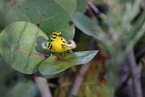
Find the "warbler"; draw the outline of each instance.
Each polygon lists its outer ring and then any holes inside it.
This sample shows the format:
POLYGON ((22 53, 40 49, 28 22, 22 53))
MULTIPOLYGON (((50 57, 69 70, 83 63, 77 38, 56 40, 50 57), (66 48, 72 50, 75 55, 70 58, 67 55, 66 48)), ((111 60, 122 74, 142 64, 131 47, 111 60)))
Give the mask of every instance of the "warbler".
POLYGON ((64 38, 63 37, 61 33, 62 32, 56 31, 52 32, 52 34, 50 35, 50 39, 47 41, 42 43, 42 46, 43 48, 56 53, 61 53, 72 49, 76 48, 76 43, 72 40, 68 41, 64 38))

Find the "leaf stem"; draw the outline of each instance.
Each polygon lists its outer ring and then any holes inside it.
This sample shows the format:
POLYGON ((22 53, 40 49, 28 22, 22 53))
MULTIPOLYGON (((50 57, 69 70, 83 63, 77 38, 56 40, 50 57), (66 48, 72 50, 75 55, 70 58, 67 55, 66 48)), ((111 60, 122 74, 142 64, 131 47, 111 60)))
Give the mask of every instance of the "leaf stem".
POLYGON ((39 25, 38 23, 38 28, 39 28, 42 22, 42 19, 46 10, 46 8, 44 8, 44 10, 41 16, 41 19, 39 25))
POLYGON ((42 22, 42 18, 44 15, 42 13, 40 23, 39 22, 38 27, 39 29, 42 22))
POLYGON ((18 50, 25 52, 31 55, 35 55, 40 56, 46 58, 48 57, 48 55, 44 55, 39 53, 39 54, 29 52, 25 50, 17 48, 10 46, 10 47, 15 49, 18 50))
POLYGON ((88 1, 88 5, 93 9, 96 14, 100 14, 101 13, 95 5, 90 1, 88 1))

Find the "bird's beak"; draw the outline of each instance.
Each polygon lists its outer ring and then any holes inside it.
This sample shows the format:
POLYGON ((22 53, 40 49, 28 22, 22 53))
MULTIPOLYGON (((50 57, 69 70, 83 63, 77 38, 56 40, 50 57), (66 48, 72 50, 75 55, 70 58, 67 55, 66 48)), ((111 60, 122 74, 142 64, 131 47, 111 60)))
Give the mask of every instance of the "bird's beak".
POLYGON ((62 34, 57 35, 60 36, 62 36, 62 34))

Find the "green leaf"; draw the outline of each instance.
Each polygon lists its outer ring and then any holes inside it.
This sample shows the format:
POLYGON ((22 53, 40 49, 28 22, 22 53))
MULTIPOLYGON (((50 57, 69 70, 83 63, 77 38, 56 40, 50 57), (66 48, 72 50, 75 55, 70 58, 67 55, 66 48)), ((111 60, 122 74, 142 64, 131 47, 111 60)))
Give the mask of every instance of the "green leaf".
POLYGON ((4 29, 0 35, 0 52, 3 59, 10 65, 15 69, 19 71, 27 74, 31 74, 36 72, 37 70, 38 72, 38 67, 42 60, 43 61, 45 59, 43 55, 41 55, 46 53, 45 52, 44 50, 43 50, 41 45, 43 41, 49 40, 48 39, 48 38, 45 33, 44 33, 35 25, 28 22, 20 21, 22 22, 16 22, 9 25, 4 29), (34 55, 34 54, 38 54, 39 55, 34 55), (39 52, 43 53, 41 54, 39 52))
POLYGON ((73 38, 74 34, 74 25, 70 25, 70 23, 72 20, 69 14, 66 10, 53 0, 25 0, 25 1, 15 6, 8 12, 6 20, 7 24, 17 21, 28 21, 36 25, 40 24, 40 29, 45 33, 49 33, 53 31, 62 31, 63 36, 67 39, 70 40, 73 38), (43 21, 40 23, 41 19, 43 21))
POLYGON ((56 0, 59 4, 63 6, 66 10, 69 10, 67 11, 71 14, 75 11, 76 7, 76 1, 79 1, 77 0, 56 0))
POLYGON ((72 15, 72 17, 73 21, 77 28, 78 28, 86 34, 92 36, 96 38, 99 37, 100 39, 100 34, 99 36, 100 32, 103 32, 101 28, 98 26, 100 25, 98 25, 93 21, 86 16, 82 13, 78 12, 74 12, 72 15))
POLYGON ((93 50, 95 51, 86 51, 71 53, 66 56, 60 60, 56 60, 56 57, 55 56, 51 56, 41 63, 40 67, 39 68, 40 73, 44 75, 56 74, 61 72, 72 66, 86 63, 88 62, 97 54, 98 50, 93 50))
POLYGON ((77 7, 76 11, 83 13, 85 12, 87 7, 87 2, 88 4, 87 0, 77 0, 77 7))

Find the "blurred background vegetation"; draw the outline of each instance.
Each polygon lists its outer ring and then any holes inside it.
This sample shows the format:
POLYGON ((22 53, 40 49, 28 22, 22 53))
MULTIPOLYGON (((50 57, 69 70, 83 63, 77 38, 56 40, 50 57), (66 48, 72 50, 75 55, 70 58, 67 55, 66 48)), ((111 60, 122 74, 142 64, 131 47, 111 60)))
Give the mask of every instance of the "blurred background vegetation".
MULTIPOLYGON (((82 51, 96 49, 100 49, 99 54, 94 57, 86 71, 83 76, 83 80, 77 95, 73 97, 133 97, 145 97, 145 93, 143 92, 145 89, 145 73, 144 71, 145 53, 145 1, 143 0, 90 0, 86 2, 86 0, 78 0, 77 3, 78 3, 76 12, 73 13, 72 16, 73 21, 76 26, 76 30, 74 39, 77 44, 77 48, 73 51, 82 51), (86 6, 85 9, 81 9, 81 5, 80 1, 86 6)), ((40 97, 39 90, 33 78, 33 75, 26 75, 19 72, 10 67, 0 56, 0 97, 40 97)), ((50 87, 53 97, 68 97, 69 94, 74 81, 76 77, 79 73, 81 66, 74 66, 65 71, 63 75, 56 78, 51 79, 47 79, 49 88, 50 87)), ((9 10, 14 6, 19 3, 25 0, 0 0, 0 32, 5 28, 5 18, 9 10)))

